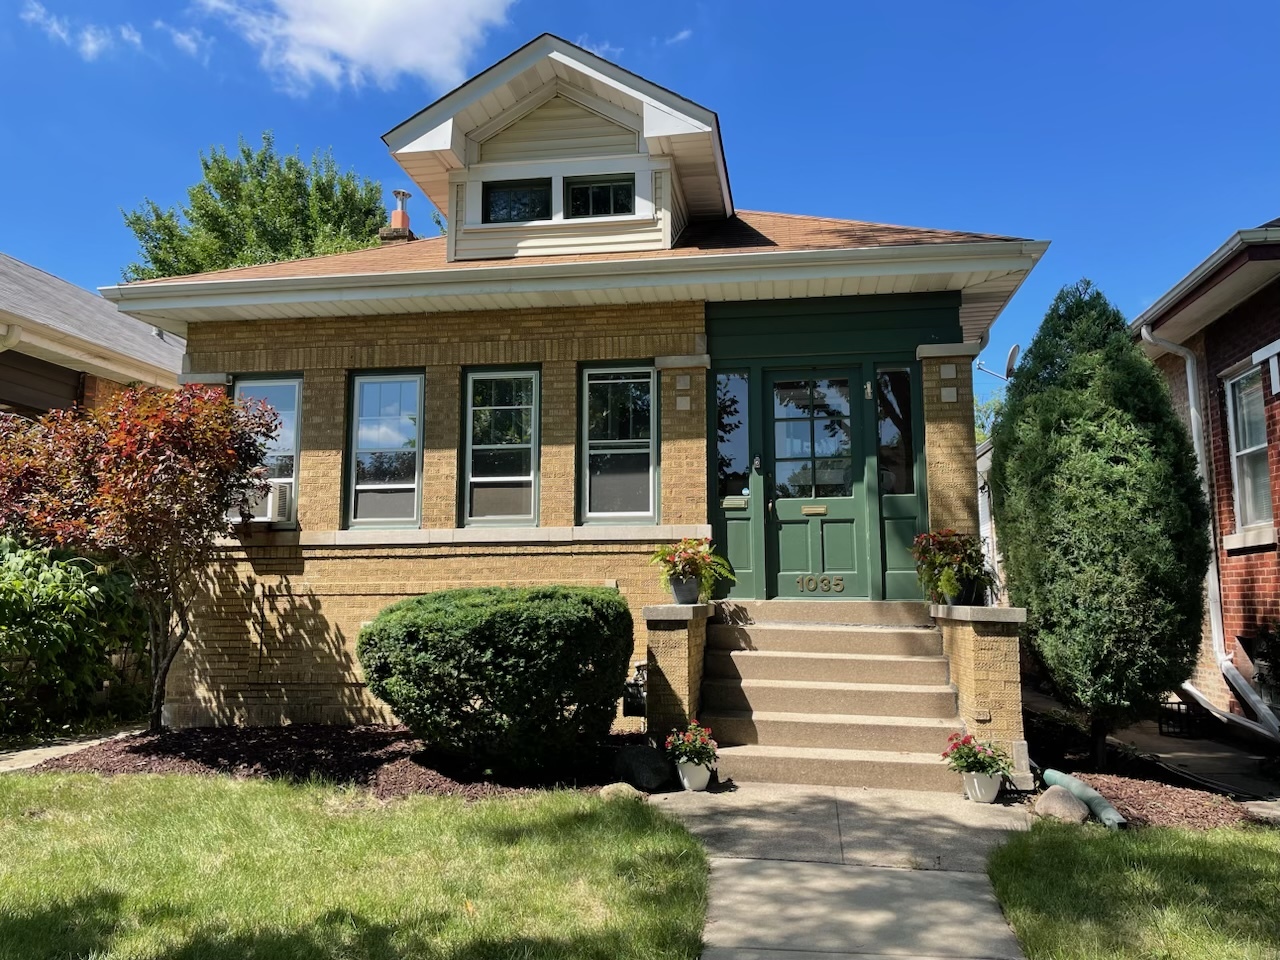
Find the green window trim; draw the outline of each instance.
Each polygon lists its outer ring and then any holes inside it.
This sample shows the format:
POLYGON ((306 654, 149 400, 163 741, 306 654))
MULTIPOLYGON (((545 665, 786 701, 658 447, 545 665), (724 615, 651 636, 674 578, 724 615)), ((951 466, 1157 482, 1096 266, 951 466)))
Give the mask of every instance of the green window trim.
POLYGON ((347 443, 348 459, 346 474, 345 520, 350 529, 418 528, 421 524, 423 466, 424 408, 425 378, 423 374, 390 372, 354 375, 351 379, 350 414, 347 443), (412 511, 390 516, 361 516, 363 499, 368 499, 370 510, 387 496, 407 493, 412 495, 412 511), (413 481, 389 476, 378 479, 377 474, 403 470, 411 462, 413 466, 413 481), (376 412, 371 412, 368 402, 372 395, 367 387, 378 387, 379 406, 376 412), (406 385, 412 389, 412 413, 404 413, 406 385), (382 396, 384 388, 399 387, 394 395, 382 396), (386 413, 393 406, 398 412, 386 413), (367 473, 361 478, 362 467, 367 473), (407 453, 409 457, 395 456, 407 453))
POLYGON ((540 371, 532 368, 473 370, 466 373, 463 409, 463 463, 461 472, 462 519, 465 526, 537 526, 539 513, 541 384, 540 371), (528 507, 526 512, 488 512, 522 497, 523 490, 528 491, 528 507), (528 451, 528 466, 513 470, 508 468, 524 451, 528 451), (477 495, 481 493, 496 506, 476 512, 477 495), (522 439, 493 442, 504 431, 522 439), (477 431, 488 432, 485 442, 476 443, 477 431), (475 470, 482 460, 488 461, 478 477, 475 470), (527 388, 518 386, 517 381, 529 381, 527 388))
MULTIPOLYGON (((659 422, 660 418, 659 401, 660 393, 656 368, 649 365, 606 366, 583 368, 581 383, 581 415, 579 449, 579 517, 583 524, 616 523, 654 524, 659 517, 659 422), (640 429, 649 435, 641 438, 593 436, 593 385, 600 387, 611 384, 646 384, 648 391, 647 425, 640 429), (643 487, 648 497, 643 510, 622 510, 592 509, 593 497, 598 491, 601 498, 625 496, 627 491, 620 489, 604 490, 609 478, 601 470, 593 471, 593 461, 611 457, 624 460, 647 457, 646 477, 643 487)), ((627 413, 628 429, 634 429, 631 422, 632 412, 627 413)))

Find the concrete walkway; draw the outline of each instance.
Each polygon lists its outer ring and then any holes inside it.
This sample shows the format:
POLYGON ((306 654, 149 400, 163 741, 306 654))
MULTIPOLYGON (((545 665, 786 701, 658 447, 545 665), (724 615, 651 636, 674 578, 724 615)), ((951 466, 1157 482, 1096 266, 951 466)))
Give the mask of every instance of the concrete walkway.
POLYGON ((109 734, 86 738, 71 738, 50 742, 38 747, 14 750, 0 750, 0 773, 28 769, 48 760, 68 755, 109 740, 142 732, 146 727, 137 726, 121 729, 109 734))
POLYGON ((950 794, 745 783, 725 792, 654 795, 652 803, 680 818, 704 842, 711 857, 711 891, 704 960, 957 960, 1022 960, 1023 955, 996 902, 984 872, 986 856, 1012 830, 1027 829, 1026 807, 975 804, 950 794))

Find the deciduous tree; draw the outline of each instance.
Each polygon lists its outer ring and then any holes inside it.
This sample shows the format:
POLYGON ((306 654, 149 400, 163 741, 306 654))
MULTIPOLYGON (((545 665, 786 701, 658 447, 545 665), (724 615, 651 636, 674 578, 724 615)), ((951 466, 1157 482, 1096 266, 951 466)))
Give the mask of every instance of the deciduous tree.
POLYGON ((308 166, 298 154, 277 155, 272 134, 266 131, 257 151, 242 139, 234 155, 219 146, 200 156, 201 180, 189 188, 187 206, 164 209, 148 198, 140 208, 122 215, 141 246, 141 259, 123 269, 124 278, 130 281, 197 273, 212 270, 356 250, 374 244, 387 218, 379 183, 358 177, 353 171, 340 172, 330 152, 314 154, 308 166))
POLYGON ((34 422, 7 415, 0 427, 0 531, 33 546, 65 548, 111 561, 129 574, 148 615, 152 687, 150 728, 160 728, 168 669, 191 633, 191 611, 219 537, 230 532, 229 516, 238 511, 246 519, 248 504, 268 491, 263 459, 280 421, 266 405, 235 402, 221 390, 192 384, 175 391, 130 387, 96 410, 55 411, 34 422))
POLYGON ((1009 592, 1014 603, 1028 609, 1028 638, 1063 700, 1090 716, 1099 762, 1105 761, 1105 734, 1153 709, 1191 675, 1203 621, 1202 583, 1209 562, 1208 513, 1187 431, 1175 413, 1162 375, 1132 340, 1122 314, 1087 280, 1060 291, 1010 382, 994 425, 991 488, 1009 592))

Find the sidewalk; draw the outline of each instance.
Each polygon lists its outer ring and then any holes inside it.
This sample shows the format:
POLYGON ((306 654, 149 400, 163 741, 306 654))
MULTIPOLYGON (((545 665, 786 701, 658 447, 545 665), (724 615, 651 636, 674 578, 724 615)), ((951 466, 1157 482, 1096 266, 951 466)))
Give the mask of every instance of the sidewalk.
POLYGON ((0 773, 29 769, 44 761, 71 754, 105 741, 141 732, 146 728, 141 726, 131 726, 106 735, 83 738, 70 738, 54 741, 38 747, 14 750, 0 750, 0 773))
POLYGON ((1026 807, 974 804, 952 794, 745 783, 720 793, 681 793, 653 796, 652 803, 681 819, 706 845, 711 858, 711 894, 703 960, 951 960, 1022 960, 1022 953, 995 900, 985 873, 985 855, 1011 831, 1028 829, 1026 807))

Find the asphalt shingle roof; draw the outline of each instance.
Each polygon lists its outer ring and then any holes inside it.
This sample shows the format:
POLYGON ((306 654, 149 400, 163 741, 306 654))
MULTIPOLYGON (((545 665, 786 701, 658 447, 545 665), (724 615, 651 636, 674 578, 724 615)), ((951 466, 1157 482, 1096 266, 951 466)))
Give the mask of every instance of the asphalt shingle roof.
POLYGON ((162 339, 154 335, 152 326, 120 313, 114 305, 98 295, 0 252, 0 315, 7 315, 20 325, 23 321, 38 324, 88 343, 109 349, 162 369, 179 372, 184 351, 184 342, 169 333, 162 339))

